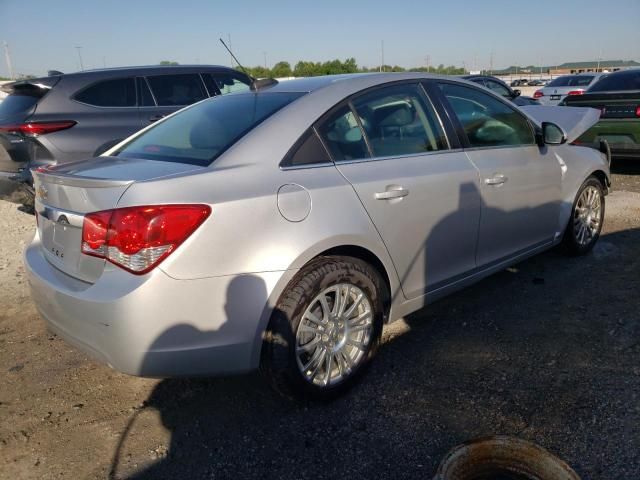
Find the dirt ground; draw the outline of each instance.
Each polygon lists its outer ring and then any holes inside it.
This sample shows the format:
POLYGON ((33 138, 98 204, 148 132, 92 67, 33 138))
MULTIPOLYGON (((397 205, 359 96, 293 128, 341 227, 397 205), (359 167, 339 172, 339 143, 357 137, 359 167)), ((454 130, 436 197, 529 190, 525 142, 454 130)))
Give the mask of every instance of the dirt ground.
POLYGON ((616 167, 614 193, 608 197, 604 233, 594 252, 585 258, 567 258, 554 250, 522 263, 388 327, 378 356, 363 382, 343 398, 326 405, 290 403, 276 396, 257 376, 204 380, 155 380, 127 377, 95 362, 47 332, 29 299, 20 253, 33 231, 34 217, 18 210, 17 205, 0 200, 0 479, 163 478, 431 478, 444 454, 452 447, 471 438, 493 434, 508 434, 534 441, 566 460, 585 479, 640 479, 640 167, 631 163, 616 167))

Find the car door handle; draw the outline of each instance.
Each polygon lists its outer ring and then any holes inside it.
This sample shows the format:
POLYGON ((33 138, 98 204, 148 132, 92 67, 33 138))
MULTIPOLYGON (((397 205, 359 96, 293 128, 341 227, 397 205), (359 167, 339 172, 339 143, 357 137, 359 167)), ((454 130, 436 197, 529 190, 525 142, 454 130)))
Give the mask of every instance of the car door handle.
POLYGON ((384 192, 378 192, 374 194, 375 199, 380 200, 388 200, 400 198, 407 196, 409 194, 409 190, 405 189, 401 186, 395 185, 389 185, 384 192))
POLYGON ((485 178, 485 180, 484 181, 486 185, 492 185, 494 186, 501 185, 508 181, 508 177, 502 174, 494 174, 494 176, 489 178, 485 178))
POLYGON ((154 115, 149 118, 150 123, 151 122, 155 122, 165 117, 167 115, 161 114, 157 114, 159 115, 154 115))

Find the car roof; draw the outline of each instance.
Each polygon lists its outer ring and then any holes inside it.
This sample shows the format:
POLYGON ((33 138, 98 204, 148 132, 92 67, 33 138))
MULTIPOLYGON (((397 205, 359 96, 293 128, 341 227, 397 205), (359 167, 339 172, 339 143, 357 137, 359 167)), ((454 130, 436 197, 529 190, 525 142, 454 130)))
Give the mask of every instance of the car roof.
POLYGON ((375 73, 362 73, 331 75, 324 76, 297 78, 298 79, 280 81, 275 85, 267 87, 261 90, 272 92, 282 92, 291 93, 300 92, 309 93, 341 83, 354 83, 381 84, 395 81, 417 79, 415 80, 433 78, 442 79, 453 78, 450 76, 430 74, 419 72, 375 73))
POLYGON ((142 66, 132 66, 105 68, 78 71, 78 72, 65 73, 53 76, 68 77, 76 77, 78 78, 87 76, 92 77, 110 77, 119 75, 123 73, 128 74, 138 74, 145 75, 174 73, 187 73, 207 71, 215 71, 233 73, 246 77, 245 73, 228 67, 217 65, 144 65, 142 66))

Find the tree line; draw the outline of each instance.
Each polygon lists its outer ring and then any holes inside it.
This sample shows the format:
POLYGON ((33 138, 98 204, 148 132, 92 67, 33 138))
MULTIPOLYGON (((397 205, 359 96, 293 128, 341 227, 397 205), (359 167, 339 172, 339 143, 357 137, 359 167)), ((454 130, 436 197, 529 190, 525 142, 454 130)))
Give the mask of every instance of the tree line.
MULTIPOLYGON (((266 68, 262 66, 244 67, 248 74, 255 78, 305 77, 337 74, 356 73, 377 72, 381 71, 388 72, 402 72, 406 71, 417 72, 426 72, 450 75, 460 75, 466 73, 464 69, 452 65, 448 66, 441 64, 437 66, 427 67, 416 67, 407 69, 397 65, 386 65, 369 68, 365 66, 360 67, 354 58, 348 58, 343 61, 338 59, 322 62, 305 61, 303 60, 299 61, 292 67, 290 63, 285 61, 278 62, 271 68, 266 68)), ((176 65, 179 63, 172 61, 164 60, 159 63, 162 65, 176 65)), ((236 67, 236 69, 242 71, 241 67, 236 67)))

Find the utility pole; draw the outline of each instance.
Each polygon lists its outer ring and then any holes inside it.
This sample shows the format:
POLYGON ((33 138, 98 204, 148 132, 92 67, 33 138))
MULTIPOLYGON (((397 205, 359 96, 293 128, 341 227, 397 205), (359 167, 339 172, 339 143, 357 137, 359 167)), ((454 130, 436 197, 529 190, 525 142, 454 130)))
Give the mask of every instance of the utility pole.
POLYGON ((104 56, 102 57, 103 63, 103 68, 106 68, 106 57, 104 56))
POLYGON ((383 72, 384 70, 384 40, 381 40, 381 59, 380 72, 383 72))
POLYGON ((263 51, 264 61, 264 67, 266 71, 267 69, 267 56, 266 51, 263 51))
POLYGON ((14 74, 8 45, 6 41, 4 43, 5 57, 10 79, 14 81, 14 74))
POLYGON ((427 73, 430 73, 430 55, 427 55, 426 58, 427 73))
MULTIPOLYGON (((229 50, 232 51, 231 40, 231 36, 229 32, 228 35, 228 44, 229 50)), ((231 68, 234 68, 234 63, 233 56, 230 51, 231 65, 231 68)))
POLYGON ((463 59, 462 63, 463 65, 463 73, 466 74, 466 63, 463 59))
POLYGON ((491 51, 490 54, 490 68, 489 75, 493 75, 493 51, 491 51))
POLYGON ((600 70, 600 64, 602 53, 602 45, 600 45, 598 57, 597 62, 597 67, 596 72, 599 72, 600 70))
POLYGON ((84 69, 81 53, 82 46, 76 46, 75 48, 77 49, 78 57, 79 58, 80 70, 83 71, 84 69))

